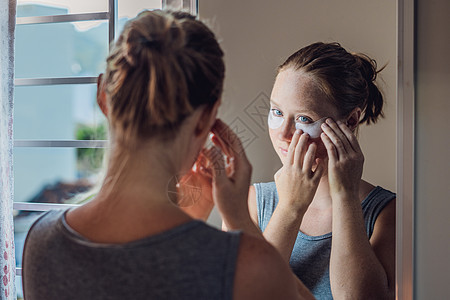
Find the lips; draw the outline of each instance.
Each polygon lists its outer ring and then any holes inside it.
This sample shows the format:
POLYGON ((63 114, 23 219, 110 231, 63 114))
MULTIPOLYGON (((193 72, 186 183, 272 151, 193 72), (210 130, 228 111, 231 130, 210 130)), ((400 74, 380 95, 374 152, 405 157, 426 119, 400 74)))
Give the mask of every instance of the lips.
POLYGON ((280 147, 281 148, 279 148, 282 155, 286 156, 288 152, 288 150, 280 147))

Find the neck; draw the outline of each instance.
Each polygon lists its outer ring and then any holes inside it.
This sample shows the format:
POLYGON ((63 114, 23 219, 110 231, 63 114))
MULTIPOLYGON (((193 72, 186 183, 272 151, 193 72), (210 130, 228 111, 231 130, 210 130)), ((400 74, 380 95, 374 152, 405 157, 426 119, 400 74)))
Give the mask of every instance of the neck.
POLYGON ((111 204, 125 201, 129 205, 132 201, 133 205, 152 207, 159 205, 172 205, 168 196, 168 190, 175 190, 175 182, 172 180, 179 171, 178 165, 175 159, 176 155, 173 150, 174 147, 165 147, 160 144, 152 143, 149 143, 140 145, 132 150, 117 146, 112 145, 108 167, 104 182, 100 191, 97 197, 98 201, 105 200, 111 204))
POLYGON ((310 206, 319 209, 328 209, 332 207, 332 203, 329 186, 328 175, 325 171, 320 181, 316 192, 312 202, 310 206))

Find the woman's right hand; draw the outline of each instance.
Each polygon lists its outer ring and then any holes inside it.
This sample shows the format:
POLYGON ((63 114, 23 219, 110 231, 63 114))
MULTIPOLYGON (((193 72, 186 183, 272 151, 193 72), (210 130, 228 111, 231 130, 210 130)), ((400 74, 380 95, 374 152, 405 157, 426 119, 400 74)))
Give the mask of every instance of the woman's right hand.
POLYGON ((215 145, 203 153, 209 161, 212 174, 213 198, 223 218, 226 227, 231 230, 240 229, 248 229, 249 223, 253 224, 249 215, 247 202, 248 196, 248 189, 250 182, 252 167, 246 156, 242 143, 238 137, 225 123, 218 119, 212 129, 213 135, 212 140, 215 145))
POLYGON ((193 166, 191 170, 181 177, 177 185, 178 202, 177 203, 181 209, 195 219, 207 220, 214 206, 214 203, 212 197, 212 176, 210 172, 208 172, 207 160, 202 150, 193 166))
POLYGON ((307 144, 309 138, 308 134, 304 133, 300 130, 296 130, 289 146, 287 156, 283 166, 274 176, 275 181, 279 198, 279 205, 291 210, 293 209, 297 212, 304 213, 312 201, 325 168, 323 160, 318 160, 316 170, 312 170, 315 160, 315 155, 317 147, 316 143, 307 144))

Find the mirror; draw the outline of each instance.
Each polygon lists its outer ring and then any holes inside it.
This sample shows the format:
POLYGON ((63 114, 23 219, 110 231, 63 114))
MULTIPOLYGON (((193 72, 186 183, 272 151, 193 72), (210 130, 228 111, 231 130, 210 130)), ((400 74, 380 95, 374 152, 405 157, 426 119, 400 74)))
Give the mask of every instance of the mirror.
MULTIPOLYGON (((363 178, 397 193, 397 298, 402 299, 412 299, 412 148, 412 111, 413 87, 405 82, 412 82, 413 48, 413 2, 409 0, 389 1, 302 1, 288 0, 280 2, 272 1, 231 1, 210 0, 198 2, 200 19, 207 21, 217 34, 225 51, 227 70, 224 98, 220 113, 222 118, 232 125, 243 141, 254 168, 252 182, 272 181, 274 172, 281 166, 271 145, 265 124, 268 99, 274 80, 276 67, 289 55, 299 48, 316 41, 338 41, 348 50, 366 53, 377 61, 380 66, 387 65, 378 78, 385 97, 385 118, 374 125, 361 127, 359 139, 366 157, 363 178)), ((220 217, 216 211, 210 218, 210 223, 220 226, 220 217)))

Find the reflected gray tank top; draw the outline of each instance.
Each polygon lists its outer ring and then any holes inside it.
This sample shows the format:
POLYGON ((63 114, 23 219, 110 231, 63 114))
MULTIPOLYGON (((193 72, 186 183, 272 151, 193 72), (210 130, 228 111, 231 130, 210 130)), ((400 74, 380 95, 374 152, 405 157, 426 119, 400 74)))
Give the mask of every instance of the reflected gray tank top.
POLYGON ((81 299, 178 299, 232 299, 235 268, 240 238, 240 232, 222 232, 200 221, 191 221, 159 234, 125 244, 101 244, 92 242, 81 236, 65 223, 65 211, 51 211, 36 221, 30 230, 25 243, 23 258, 23 279, 24 295, 26 300, 81 299))
MULTIPOLYGON (((331 232, 320 236, 309 236, 299 231, 294 246, 290 260, 290 265, 293 271, 300 279, 311 291, 317 299, 333 299, 331 292, 329 273, 332 233, 331 232)), ((376 186, 361 203, 368 237, 370 238, 373 232, 375 222, 379 214, 388 203, 397 196, 393 193, 378 186, 376 186)), ((259 228, 264 231, 275 209, 278 202, 278 197, 275 182, 261 183, 254 184, 256 191, 256 195, 259 228)))

